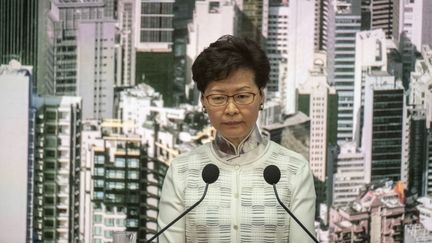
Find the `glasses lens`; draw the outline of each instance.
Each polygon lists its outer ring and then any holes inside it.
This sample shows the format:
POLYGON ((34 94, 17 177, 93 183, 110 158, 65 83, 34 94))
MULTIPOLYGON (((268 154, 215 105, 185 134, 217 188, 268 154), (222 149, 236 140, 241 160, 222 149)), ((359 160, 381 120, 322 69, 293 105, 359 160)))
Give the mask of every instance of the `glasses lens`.
POLYGON ((226 104, 227 98, 227 96, 223 95, 211 95, 207 96, 207 99, 210 104, 211 105, 218 106, 226 104))
POLYGON ((210 105, 215 106, 223 106, 227 104, 229 97, 233 97, 234 103, 240 105, 244 105, 251 104, 254 100, 254 98, 256 94, 247 92, 243 93, 241 93, 230 96, 221 94, 217 94, 209 95, 206 98, 210 105))
POLYGON ((254 94, 252 93, 242 93, 234 95, 234 99, 237 104, 248 104, 252 103, 254 98, 254 94))

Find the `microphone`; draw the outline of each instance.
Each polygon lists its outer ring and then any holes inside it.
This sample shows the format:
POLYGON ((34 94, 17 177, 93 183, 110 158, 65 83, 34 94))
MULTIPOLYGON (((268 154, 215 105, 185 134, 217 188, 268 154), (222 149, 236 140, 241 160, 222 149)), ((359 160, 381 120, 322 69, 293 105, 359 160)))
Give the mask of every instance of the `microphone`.
POLYGON ((219 175, 219 169, 216 165, 212 164, 207 164, 203 169, 202 174, 202 178, 203 180, 206 184, 203 195, 202 196, 198 201, 186 210, 162 229, 146 242, 149 243, 160 235, 180 219, 183 217, 199 204, 200 204, 205 197, 208 189, 209 184, 213 183, 218 179, 219 175))
POLYGON ((268 165, 264 170, 264 178, 267 183, 273 186, 273 187, 277 200, 279 203, 297 223, 316 243, 320 242, 314 237, 312 233, 308 231, 308 230, 296 217, 283 203, 280 199, 278 193, 277 194, 276 184, 279 182, 281 175, 280 169, 277 166, 273 165, 268 165))

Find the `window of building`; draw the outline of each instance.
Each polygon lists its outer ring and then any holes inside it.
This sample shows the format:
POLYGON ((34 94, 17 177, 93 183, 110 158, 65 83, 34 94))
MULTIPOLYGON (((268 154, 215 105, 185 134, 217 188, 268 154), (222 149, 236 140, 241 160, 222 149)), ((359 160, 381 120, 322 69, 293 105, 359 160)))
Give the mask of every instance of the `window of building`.
POLYGON ((126 222, 126 226, 129 227, 137 227, 138 225, 138 220, 136 219, 127 219, 126 222))
POLYGON ((107 218, 109 219, 105 219, 105 226, 114 226, 114 219, 112 218, 107 218))
POLYGON ((133 190, 137 190, 139 186, 138 187, 138 183, 128 183, 128 189, 133 190))
POLYGON ((94 223, 101 223, 102 221, 102 215, 94 215, 93 219, 94 221, 94 223))
POLYGON ((105 156, 103 155, 96 155, 95 158, 95 164, 104 164, 105 160, 105 156))
POLYGON ((139 159, 137 158, 129 158, 128 161, 128 167, 131 168, 139 168, 139 159))
POLYGON ((97 176, 103 176, 104 174, 104 168, 95 168, 94 175, 97 176))
POLYGON ((125 166, 125 158, 123 157, 116 157, 115 159, 115 163, 114 163, 116 167, 120 167, 124 168, 125 166))
POLYGON ((134 171, 129 171, 128 174, 128 179, 138 179, 138 174, 139 176, 138 172, 134 171))
POLYGON ((94 193, 94 199, 97 199, 102 200, 104 197, 104 192, 98 191, 94 193))

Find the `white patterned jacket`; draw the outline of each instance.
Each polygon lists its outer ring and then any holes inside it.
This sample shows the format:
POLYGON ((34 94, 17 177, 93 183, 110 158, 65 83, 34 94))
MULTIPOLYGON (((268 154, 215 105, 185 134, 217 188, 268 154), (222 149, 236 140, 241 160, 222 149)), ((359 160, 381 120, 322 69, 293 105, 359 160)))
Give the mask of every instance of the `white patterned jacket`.
POLYGON ((277 185, 279 196, 283 202, 314 235, 315 201, 316 197, 313 179, 308 163, 302 156, 275 143, 262 138, 256 127, 247 138, 236 148, 228 141, 218 135, 214 142, 203 145, 188 153, 181 155, 172 161, 165 178, 159 206, 158 224, 161 229, 201 198, 205 187, 201 174, 203 167, 211 162, 220 168, 220 175, 217 181, 210 185, 205 199, 195 208, 161 235, 158 241, 163 243, 204 242, 225 243, 238 242, 266 242, 270 243, 281 242, 301 243, 313 242, 309 237, 277 202, 272 186, 266 183, 263 177, 263 169, 269 165, 277 165, 281 171, 281 179, 277 185))

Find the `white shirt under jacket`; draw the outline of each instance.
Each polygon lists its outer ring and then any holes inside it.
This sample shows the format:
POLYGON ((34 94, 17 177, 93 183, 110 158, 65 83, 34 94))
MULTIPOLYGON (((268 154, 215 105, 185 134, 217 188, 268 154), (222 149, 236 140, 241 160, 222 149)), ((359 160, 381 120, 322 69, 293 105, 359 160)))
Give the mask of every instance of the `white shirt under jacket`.
POLYGON ((172 161, 164 181, 159 207, 158 225, 161 229, 201 198, 205 187, 201 174, 203 167, 212 162, 220 168, 220 175, 217 181, 209 186, 205 199, 195 208, 160 236, 159 242, 181 243, 186 242, 218 243, 245 242, 270 243, 281 242, 302 243, 313 242, 307 235, 278 203, 272 186, 266 183, 263 177, 263 169, 269 165, 277 165, 281 171, 281 178, 277 186, 278 193, 282 201, 314 235, 315 201, 316 197, 312 175, 308 163, 302 156, 260 136, 259 128, 254 128, 249 136, 237 148, 218 134, 215 141, 201 146, 190 152, 179 156, 172 161))

